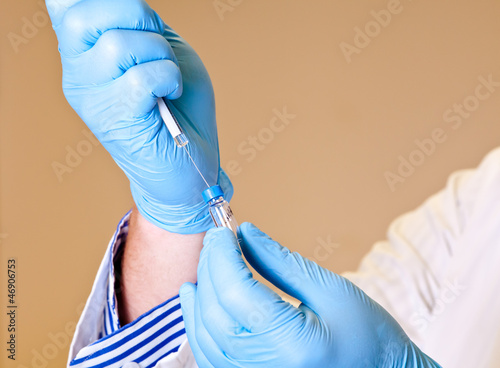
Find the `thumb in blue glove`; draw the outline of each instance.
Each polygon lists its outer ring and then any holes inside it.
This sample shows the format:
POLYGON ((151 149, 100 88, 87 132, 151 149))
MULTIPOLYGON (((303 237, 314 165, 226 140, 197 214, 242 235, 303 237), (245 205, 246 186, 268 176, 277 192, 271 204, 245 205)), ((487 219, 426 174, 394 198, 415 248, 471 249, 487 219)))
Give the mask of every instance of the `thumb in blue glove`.
POLYGON ((241 246, 247 260, 260 274, 281 290, 302 302, 298 309, 282 300, 280 296, 263 284, 254 279, 243 259, 237 240, 232 232, 224 228, 211 229, 206 235, 198 269, 198 285, 184 284, 180 292, 183 315, 189 341, 198 364, 202 368, 253 367, 257 368, 280 367, 439 367, 439 365, 419 350, 389 313, 348 280, 283 247, 251 224, 245 223, 240 226, 241 246))

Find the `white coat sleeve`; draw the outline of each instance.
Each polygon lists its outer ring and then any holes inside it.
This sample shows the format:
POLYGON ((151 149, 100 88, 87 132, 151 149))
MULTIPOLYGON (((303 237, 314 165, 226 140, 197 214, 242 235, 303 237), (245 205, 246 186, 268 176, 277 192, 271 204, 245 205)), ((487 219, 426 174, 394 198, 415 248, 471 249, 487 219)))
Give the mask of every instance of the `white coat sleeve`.
POLYGON ((451 175, 444 190, 431 197, 415 210, 398 218, 390 225, 387 235, 387 240, 378 242, 363 259, 357 272, 344 274, 391 313, 415 342, 428 354, 445 366, 456 367, 488 367, 499 348, 500 314, 500 217, 500 148, 489 153, 477 169, 460 171, 451 175))

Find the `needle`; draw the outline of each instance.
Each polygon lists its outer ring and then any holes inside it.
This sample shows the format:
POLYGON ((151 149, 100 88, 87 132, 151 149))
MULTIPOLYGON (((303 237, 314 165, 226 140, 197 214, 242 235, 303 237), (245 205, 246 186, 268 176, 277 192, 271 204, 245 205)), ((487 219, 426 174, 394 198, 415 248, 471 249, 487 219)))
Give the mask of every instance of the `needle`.
POLYGON ((186 145, 183 146, 183 147, 190 159, 193 164, 203 180, 204 181, 208 188, 210 188, 210 186, 205 178, 202 174, 201 172, 194 161, 189 152, 187 149, 186 145))

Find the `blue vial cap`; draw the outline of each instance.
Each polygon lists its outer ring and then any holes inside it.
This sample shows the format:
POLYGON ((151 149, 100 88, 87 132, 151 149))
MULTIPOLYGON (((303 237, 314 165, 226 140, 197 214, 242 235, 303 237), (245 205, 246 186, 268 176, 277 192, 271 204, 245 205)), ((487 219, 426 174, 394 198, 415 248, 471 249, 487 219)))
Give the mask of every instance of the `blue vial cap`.
POLYGON ((225 196, 224 195, 224 193, 219 185, 215 185, 210 187, 202 192, 203 199, 204 199, 206 203, 209 203, 212 199, 225 196))

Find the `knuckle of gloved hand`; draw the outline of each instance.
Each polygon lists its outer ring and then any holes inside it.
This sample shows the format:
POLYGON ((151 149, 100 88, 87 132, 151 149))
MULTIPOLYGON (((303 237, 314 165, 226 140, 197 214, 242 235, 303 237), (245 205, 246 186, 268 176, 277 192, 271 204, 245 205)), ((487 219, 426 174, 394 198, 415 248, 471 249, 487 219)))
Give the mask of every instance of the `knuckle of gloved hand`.
POLYGON ((90 28, 92 28, 92 24, 89 20, 86 11, 82 11, 80 7, 76 6, 68 9, 64 15, 61 22, 60 31, 66 35, 70 35, 72 39, 79 39, 83 37, 86 31, 90 28))
POLYGON ((180 78, 179 70, 175 66, 170 60, 159 60, 146 64, 135 65, 126 71, 126 84, 125 88, 129 88, 129 94, 135 96, 135 100, 141 101, 145 98, 158 97, 166 97, 170 98, 182 91, 182 85, 180 78))
POLYGON ((155 83, 150 72, 143 67, 134 66, 126 71, 124 82, 123 90, 126 95, 126 99, 129 104, 132 105, 135 103, 142 103, 143 100, 151 97, 152 95, 151 84, 155 83))
POLYGON ((112 29, 106 31, 101 35, 97 41, 95 46, 98 47, 99 53, 104 59, 110 63, 114 64, 118 64, 124 51, 126 47, 127 41, 123 34, 122 30, 116 29, 112 29))
POLYGON ((182 93, 183 88, 182 83, 182 78, 180 70, 173 61, 169 60, 162 60, 154 65, 154 74, 157 82, 164 86, 167 88, 163 91, 168 98, 174 99, 179 97, 182 93))

